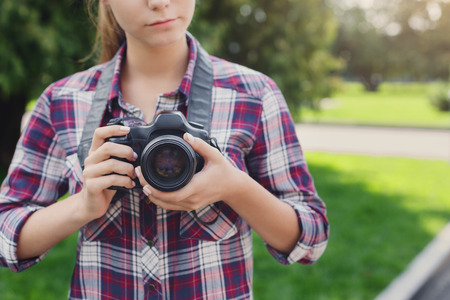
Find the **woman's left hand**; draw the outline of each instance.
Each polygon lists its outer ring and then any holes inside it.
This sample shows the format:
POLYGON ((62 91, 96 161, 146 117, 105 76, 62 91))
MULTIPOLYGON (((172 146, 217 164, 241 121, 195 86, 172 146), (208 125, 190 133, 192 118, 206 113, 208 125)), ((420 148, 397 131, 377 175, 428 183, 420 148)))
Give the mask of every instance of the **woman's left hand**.
POLYGON ((203 169, 194 175, 192 179, 186 186, 179 190, 171 192, 164 192, 156 189, 148 184, 145 180, 139 167, 135 168, 144 192, 153 203, 165 209, 171 210, 188 211, 192 211, 219 201, 226 201, 234 197, 233 193, 239 190, 238 185, 243 184, 242 180, 240 180, 242 172, 236 168, 215 148, 209 145, 201 139, 186 133, 183 138, 190 144, 194 151, 200 154, 205 161, 203 169))
POLYGON ((193 176, 192 180, 186 186, 179 190, 171 192, 164 192, 157 190, 148 184, 142 176, 139 167, 135 169, 146 194, 153 203, 167 210, 192 211, 219 201, 223 201, 245 220, 268 244, 284 253, 290 253, 297 243, 301 232, 296 212, 290 205, 280 200, 245 173, 234 167, 221 153, 201 139, 185 134, 184 139, 190 144, 192 148, 204 158, 205 164, 202 170, 193 176))

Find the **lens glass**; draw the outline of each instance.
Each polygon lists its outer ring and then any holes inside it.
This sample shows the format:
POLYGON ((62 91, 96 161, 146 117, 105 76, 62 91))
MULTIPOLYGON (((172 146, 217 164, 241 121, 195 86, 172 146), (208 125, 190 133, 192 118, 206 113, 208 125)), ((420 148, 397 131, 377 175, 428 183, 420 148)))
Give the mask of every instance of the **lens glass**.
POLYGON ((140 162, 142 169, 142 173, 147 182, 157 189, 163 191, 172 191, 180 189, 190 181, 196 170, 197 163, 196 158, 196 153, 181 137, 173 135, 162 135, 151 140, 143 150, 140 162))
POLYGON ((179 147, 175 145, 171 144, 163 144, 155 149, 151 156, 151 165, 152 173, 157 177, 164 181, 166 180, 170 181, 176 179, 183 174, 186 168, 187 160, 186 153, 179 147))

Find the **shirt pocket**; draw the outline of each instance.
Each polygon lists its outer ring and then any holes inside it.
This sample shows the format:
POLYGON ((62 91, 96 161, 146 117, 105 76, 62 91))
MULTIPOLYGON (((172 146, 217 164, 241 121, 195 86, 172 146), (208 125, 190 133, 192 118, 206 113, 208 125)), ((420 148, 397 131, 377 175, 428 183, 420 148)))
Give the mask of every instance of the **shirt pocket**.
POLYGON ((106 213, 101 217, 90 222, 83 227, 82 231, 84 240, 91 241, 97 241, 111 239, 122 236, 122 202, 119 197, 114 197, 106 213))
POLYGON ((180 238, 193 239, 211 241, 221 241, 226 240, 234 236, 238 232, 242 221, 238 214, 232 210, 229 206, 222 202, 217 202, 219 203, 212 204, 197 210, 189 212, 182 212, 180 218, 180 238))

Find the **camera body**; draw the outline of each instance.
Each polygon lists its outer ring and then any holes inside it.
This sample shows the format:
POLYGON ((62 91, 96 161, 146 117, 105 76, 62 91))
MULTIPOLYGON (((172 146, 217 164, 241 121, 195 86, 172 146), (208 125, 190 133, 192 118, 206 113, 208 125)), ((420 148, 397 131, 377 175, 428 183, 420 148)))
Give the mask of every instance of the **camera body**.
MULTIPOLYGON (((130 132, 124 136, 109 138, 109 142, 130 146, 133 150, 138 155, 138 159, 134 162, 130 162, 136 167, 141 166, 142 175, 148 183, 157 189, 163 191, 174 191, 182 188, 190 181, 193 176, 203 168, 204 160, 183 138, 184 133, 189 133, 193 136, 202 139, 212 146, 218 148, 202 125, 187 121, 183 114, 178 111, 167 111, 159 113, 150 124, 142 126, 134 126, 130 127, 130 132)), ((123 119, 117 118, 109 121, 108 125, 124 125, 123 119)), ((141 186, 137 178, 135 181, 138 187, 141 186)), ((124 189, 120 187, 111 187, 114 189, 124 189)))

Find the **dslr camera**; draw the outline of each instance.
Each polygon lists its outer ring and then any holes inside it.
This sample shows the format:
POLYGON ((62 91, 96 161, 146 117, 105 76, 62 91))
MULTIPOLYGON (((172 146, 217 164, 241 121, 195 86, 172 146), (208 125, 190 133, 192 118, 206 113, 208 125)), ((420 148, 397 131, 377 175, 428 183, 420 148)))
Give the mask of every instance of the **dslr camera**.
MULTIPOLYGON (((166 111, 157 115, 153 121, 147 125, 130 127, 130 132, 124 136, 109 138, 109 142, 130 146, 138 155, 138 159, 134 162, 130 162, 136 167, 140 165, 143 176, 148 183, 157 189, 163 191, 174 191, 182 188, 190 181, 193 176, 203 168, 204 164, 204 159, 196 152, 192 148, 183 138, 185 132, 190 133, 192 136, 200 138, 212 146, 220 150, 215 139, 209 137, 209 133, 203 129, 203 125, 192 122, 188 122, 182 113, 178 111, 166 111)), ((124 119, 120 118, 116 118, 109 121, 108 125, 124 125, 124 119)), ((137 178, 135 181, 138 187, 141 186, 137 178)), ((113 189, 124 189, 120 187, 110 187, 113 189)))

